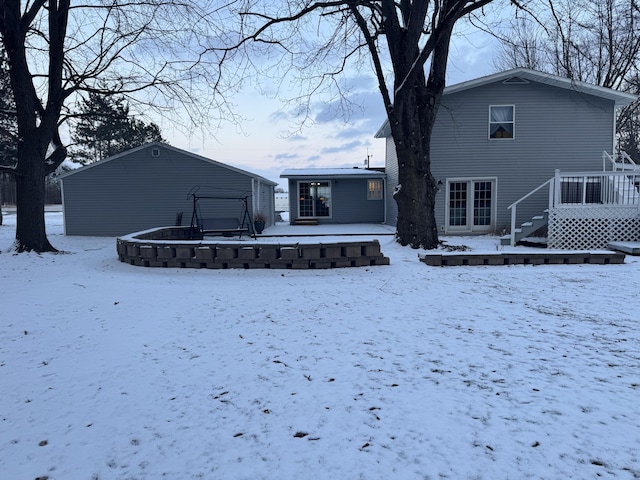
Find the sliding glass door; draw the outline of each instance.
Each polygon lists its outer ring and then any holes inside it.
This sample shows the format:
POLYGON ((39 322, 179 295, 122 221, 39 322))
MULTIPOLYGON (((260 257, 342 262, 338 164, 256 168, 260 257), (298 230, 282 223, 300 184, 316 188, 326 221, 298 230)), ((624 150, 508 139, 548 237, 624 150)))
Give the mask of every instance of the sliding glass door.
POLYGON ((299 182, 298 186, 299 202, 299 217, 331 217, 331 185, 329 181, 311 181, 309 182, 299 182))

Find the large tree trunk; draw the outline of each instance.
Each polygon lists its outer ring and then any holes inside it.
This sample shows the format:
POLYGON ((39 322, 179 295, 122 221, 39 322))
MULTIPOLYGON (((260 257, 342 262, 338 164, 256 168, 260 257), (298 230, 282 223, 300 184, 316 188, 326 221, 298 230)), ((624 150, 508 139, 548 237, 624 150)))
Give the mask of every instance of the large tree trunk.
POLYGON ((21 10, 22 2, 1 2, 0 32, 8 58, 11 87, 15 101, 18 138, 17 147, 17 163, 13 172, 16 184, 16 205, 17 209, 16 238, 14 245, 16 251, 56 252, 46 237, 44 212, 45 194, 45 178, 64 158, 66 151, 62 146, 58 133, 58 123, 65 93, 63 86, 64 45, 69 7, 69 0, 61 0, 56 2, 34 2, 32 6, 26 7, 24 15, 21 10), (48 48, 48 63, 47 76, 39 79, 37 89, 34 85, 34 76, 30 71, 26 46, 32 47, 27 39, 28 32, 33 28, 29 23, 37 18, 43 24, 48 24, 47 44, 48 48), (39 89, 46 90, 46 105, 42 104, 38 94, 39 89), (52 143, 56 147, 51 155, 47 157, 47 150, 52 143), (46 14, 40 14, 40 9, 47 10, 46 14))
POLYGON ((394 105, 389 114, 389 120, 397 154, 399 181, 394 198, 398 206, 398 214, 396 230, 396 240, 404 246, 408 245, 414 248, 434 249, 439 243, 435 214, 435 201, 437 186, 431 171, 430 147, 432 132, 444 85, 444 72, 438 72, 435 79, 432 71, 428 83, 421 71, 415 78, 411 87, 401 89, 397 92, 394 105))
MULTIPOLYGON (((396 238, 399 243, 415 248, 434 249, 439 245, 438 232, 435 217, 435 202, 438 189, 431 170, 430 142, 444 88, 449 45, 455 20, 443 26, 433 50, 428 78, 426 77, 422 66, 416 67, 416 59, 419 55, 418 50, 400 49, 395 55, 395 102, 387 111, 398 160, 399 184, 394 195, 398 208, 396 238)), ((395 41, 396 45, 402 45, 402 37, 395 41)))
POLYGON ((425 114, 429 107, 416 99, 416 104, 409 100, 407 105, 399 106, 396 98, 395 110, 400 114, 397 119, 398 123, 394 137, 398 161, 399 183, 394 198, 398 206, 398 214, 396 232, 396 238, 403 246, 409 245, 413 248, 422 248, 429 249, 436 248, 439 242, 435 214, 435 198, 437 190, 437 186, 430 169, 430 142, 433 123, 429 124, 425 114))
MULTIPOLYGON (((29 251, 44 252, 54 252, 58 251, 48 241, 45 228, 44 208, 45 200, 45 160, 39 158, 28 161, 21 159, 21 165, 28 165, 28 168, 20 168, 16 176, 16 197, 17 216, 15 250, 19 252, 29 251)), ((31 147, 19 152, 19 155, 38 155, 36 148, 31 147)))

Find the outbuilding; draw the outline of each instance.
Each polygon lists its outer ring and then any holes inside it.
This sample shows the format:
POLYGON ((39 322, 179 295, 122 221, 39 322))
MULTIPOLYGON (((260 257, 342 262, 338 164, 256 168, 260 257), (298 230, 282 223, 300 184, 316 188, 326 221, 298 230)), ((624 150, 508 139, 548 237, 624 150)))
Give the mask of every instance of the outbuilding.
POLYGON ((264 217, 267 227, 275 222, 274 191, 277 184, 263 177, 192 153, 160 142, 153 142, 124 152, 65 174, 61 176, 65 235, 105 236, 119 236, 155 227, 170 226, 179 223, 189 226, 195 205, 201 218, 234 219, 243 222, 259 213, 264 217), (194 195, 200 199, 194 202, 194 195))
POLYGON ((291 224, 304 223, 317 223, 321 224, 332 223, 383 223, 385 219, 385 174, 383 169, 369 169, 357 168, 327 168, 287 169, 279 177, 288 179, 289 203, 289 218, 291 224))

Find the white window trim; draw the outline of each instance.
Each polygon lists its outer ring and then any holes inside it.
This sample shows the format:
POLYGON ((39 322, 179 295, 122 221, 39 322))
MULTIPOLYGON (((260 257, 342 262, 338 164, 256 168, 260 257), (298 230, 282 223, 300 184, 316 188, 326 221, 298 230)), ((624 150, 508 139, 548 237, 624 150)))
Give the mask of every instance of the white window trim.
MULTIPOLYGON (((489 181, 493 183, 492 193, 491 218, 492 220, 489 231, 495 230, 497 219, 498 177, 474 177, 453 177, 445 179, 446 188, 445 189, 445 197, 446 201, 444 203, 445 210, 444 233, 446 234, 457 235, 465 233, 475 233, 473 225, 467 224, 468 228, 462 229, 458 227, 453 227, 449 225, 450 216, 449 209, 450 183, 459 182, 484 182, 489 181)), ((487 233, 483 230, 477 233, 487 233)))
MULTIPOLYGON (((515 140, 516 136, 516 108, 515 104, 496 104, 494 105, 489 105, 488 114, 488 128, 487 133, 489 141, 510 141, 515 140), (494 107, 511 107, 513 112, 513 121, 511 122, 513 126, 513 133, 512 138, 491 138, 491 127, 492 123, 500 123, 498 122, 491 122, 491 109, 494 107)), ((506 122, 500 122, 503 123, 508 123, 506 122)))

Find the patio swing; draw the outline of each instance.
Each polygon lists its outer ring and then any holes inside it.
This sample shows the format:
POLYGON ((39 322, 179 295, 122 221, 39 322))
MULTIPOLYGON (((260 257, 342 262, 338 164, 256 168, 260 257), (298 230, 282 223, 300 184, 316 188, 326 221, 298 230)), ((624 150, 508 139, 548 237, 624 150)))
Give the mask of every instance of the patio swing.
POLYGON ((254 239, 256 235, 248 205, 248 201, 252 194, 244 194, 240 196, 208 195, 199 195, 198 192, 201 187, 195 186, 188 195, 192 197, 193 207, 190 226, 192 238, 197 237, 201 238, 206 235, 221 235, 227 237, 231 237, 237 235, 240 239, 243 233, 249 233, 254 239), (215 217, 207 218, 203 217, 200 206, 200 200, 233 200, 240 201, 242 205, 242 211, 240 219, 236 217, 215 217))

